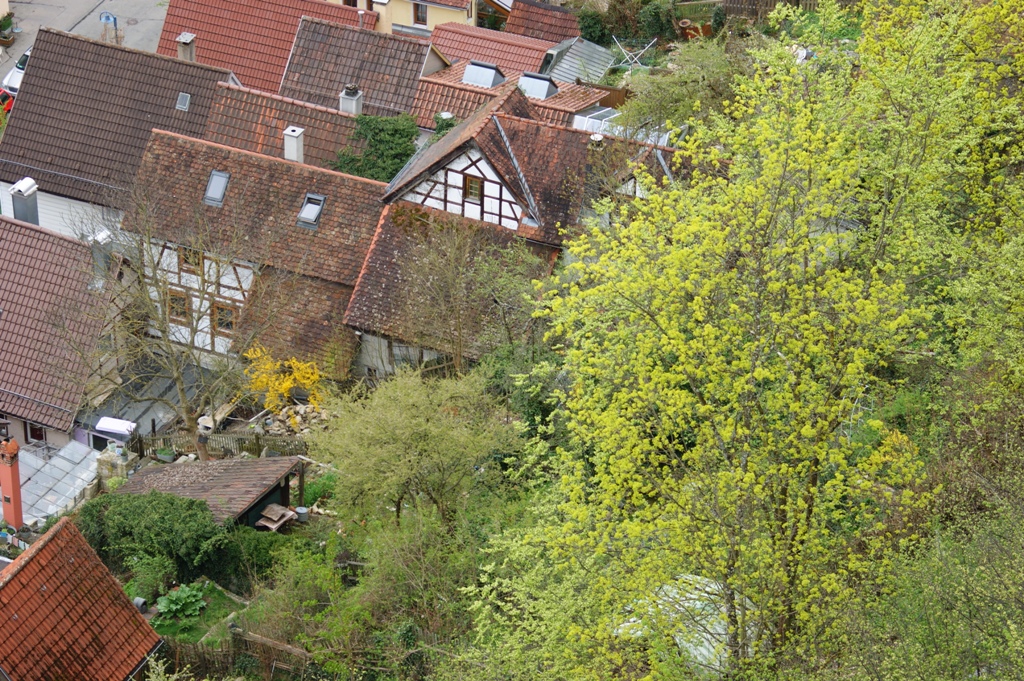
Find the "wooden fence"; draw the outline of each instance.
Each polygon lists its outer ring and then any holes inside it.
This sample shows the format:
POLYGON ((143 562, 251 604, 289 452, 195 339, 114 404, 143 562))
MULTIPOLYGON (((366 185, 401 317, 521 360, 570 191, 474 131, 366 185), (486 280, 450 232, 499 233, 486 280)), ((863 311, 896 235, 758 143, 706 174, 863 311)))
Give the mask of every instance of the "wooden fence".
MULTIPOLYGON (((305 442, 298 437, 261 435, 257 434, 213 434, 208 437, 207 447, 212 458, 225 458, 247 453, 258 456, 266 449, 276 452, 283 456, 307 455, 308 450, 305 442)), ((153 436, 134 438, 128 447, 141 456, 150 456, 155 458, 160 450, 170 450, 180 455, 197 452, 194 437, 188 434, 174 434, 176 435, 153 436)))
POLYGON ((199 643, 187 643, 166 638, 158 654, 166 663, 168 670, 178 672, 187 668, 195 678, 229 678, 245 675, 257 675, 266 681, 336 681, 340 675, 326 673, 314 663, 311 656, 304 651, 285 644, 233 628, 231 637, 216 646, 199 643))

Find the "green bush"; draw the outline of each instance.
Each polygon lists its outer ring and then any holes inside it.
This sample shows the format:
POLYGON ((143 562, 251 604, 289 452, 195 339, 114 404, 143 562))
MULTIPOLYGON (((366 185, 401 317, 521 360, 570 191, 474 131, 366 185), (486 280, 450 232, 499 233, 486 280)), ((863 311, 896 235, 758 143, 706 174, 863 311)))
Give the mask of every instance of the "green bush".
POLYGON ((131 559, 137 556, 163 557, 173 562, 177 581, 189 582, 208 571, 221 571, 223 560, 221 553, 227 539, 227 530, 216 522, 205 502, 153 491, 146 495, 110 494, 100 496, 84 504, 75 520, 76 525, 107 566, 118 574, 131 570, 131 559))
POLYGON ((131 570, 132 578, 126 587, 126 591, 133 597, 141 597, 152 603, 155 598, 166 593, 176 574, 175 562, 166 556, 156 556, 140 555, 130 558, 127 562, 127 567, 131 570))
POLYGON ((611 35, 605 22, 604 14, 592 8, 583 8, 577 15, 579 25, 582 37, 586 40, 602 45, 606 45, 611 43, 611 35))
POLYGON ((712 14, 711 27, 714 35, 718 35, 725 27, 727 19, 727 15, 723 5, 720 4, 715 6, 712 14))
POLYGON ((321 499, 327 500, 334 496, 338 480, 337 474, 333 472, 328 472, 307 482, 305 488, 304 506, 310 507, 321 499))
POLYGON ((393 117, 384 117, 361 115, 356 118, 356 129, 352 137, 356 140, 365 140, 366 144, 361 154, 349 147, 338 151, 336 160, 329 163, 330 167, 338 171, 385 182, 389 181, 397 174, 416 151, 415 142, 420 132, 415 120, 409 113, 393 117))
POLYGON ((675 39, 675 30, 673 24, 673 12, 671 4, 657 0, 646 5, 639 13, 637 18, 641 34, 645 40, 652 40, 656 38, 662 38, 675 39))
POLYGON ((206 605, 204 598, 205 587, 201 585, 184 585, 157 600, 157 609, 161 618, 166 619, 185 620, 198 618, 202 610, 206 605))

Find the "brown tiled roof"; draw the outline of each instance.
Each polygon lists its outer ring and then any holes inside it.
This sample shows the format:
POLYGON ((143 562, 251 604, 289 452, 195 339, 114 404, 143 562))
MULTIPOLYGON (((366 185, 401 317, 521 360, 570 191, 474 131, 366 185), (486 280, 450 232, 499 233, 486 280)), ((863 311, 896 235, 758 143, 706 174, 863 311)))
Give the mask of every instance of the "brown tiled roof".
POLYGON ((324 106, 337 107, 340 93, 346 84, 357 84, 363 92, 365 113, 392 115, 410 111, 415 97, 417 83, 431 48, 429 43, 405 37, 365 30, 305 17, 300 24, 280 89, 282 95, 324 106))
MULTIPOLYGON (((490 98, 499 94, 499 88, 485 88, 462 83, 463 74, 469 62, 465 59, 448 68, 421 79, 413 112, 419 126, 430 129, 435 128, 434 115, 444 111, 450 112, 458 119, 462 120, 490 98)), ((557 83, 558 93, 545 100, 529 99, 539 118, 548 122, 564 125, 571 124, 572 115, 596 104, 607 94, 603 91, 584 85, 557 83)), ((523 72, 505 73, 508 81, 517 83, 523 72)))
POLYGON ((127 678, 159 644, 161 639, 129 601, 122 588, 70 520, 64 518, 0 573, 0 621, 4 622, 4 644, 0 650, 0 666, 10 678, 20 681, 49 681, 65 679, 120 681, 127 678))
POLYGON ((24 83, 18 95, 18 112, 12 116, 0 144, 0 181, 13 182, 29 174, 36 180, 41 190, 90 202, 109 204, 116 189, 127 186, 134 174, 153 127, 199 136, 205 129, 216 84, 232 77, 228 71, 107 44, 45 28, 38 33, 24 83), (191 95, 187 112, 175 108, 181 92, 191 95))
POLYGON ((126 483, 117 489, 116 493, 143 494, 155 491, 206 502, 215 520, 222 523, 236 519, 243 514, 266 493, 278 485, 290 473, 297 472, 303 464, 298 457, 271 457, 255 459, 229 459, 166 465, 152 465, 141 469, 126 483))
POLYGON ((505 32, 558 43, 570 38, 579 37, 581 33, 576 15, 568 9, 533 0, 514 0, 511 11, 505 25, 505 32))
POLYGON ((545 55, 557 43, 453 22, 439 25, 432 32, 431 39, 434 46, 440 53, 450 60, 477 60, 496 65, 509 72, 516 71, 537 71, 540 67, 545 55))
MULTIPOLYGON (((605 136, 601 143, 593 143, 589 132, 541 122, 507 104, 518 100, 513 95, 493 100, 435 143, 418 153, 388 187, 384 200, 391 202, 401 197, 405 192, 460 153, 468 145, 475 144, 523 207, 536 210, 537 228, 521 222, 518 230, 521 236, 547 244, 560 245, 564 237, 562 230, 578 227, 581 209, 609 188, 601 183, 625 182, 628 178, 632 162, 644 162, 657 177, 662 172, 652 153, 655 149, 650 145, 605 136), (506 106, 495 106, 500 101, 506 106)), ((527 101, 516 88, 509 93, 527 101)))
MULTIPOLYGON (((317 0, 170 0, 157 51, 168 56, 177 56, 176 38, 183 32, 196 34, 196 58, 198 62, 231 69, 243 85, 266 91, 277 92, 288 61, 296 31, 303 15, 354 26, 360 26, 359 10, 339 4, 317 0)), ((361 24, 368 29, 374 29, 378 16, 377 12, 364 12, 361 24)))
POLYGON ((304 159, 306 164, 322 167, 335 158, 338 150, 347 146, 360 151, 366 142, 351 139, 355 129, 355 117, 336 110, 234 85, 220 84, 206 129, 205 140, 244 150, 276 157, 283 158, 283 130, 292 125, 304 128, 304 159))
MULTIPOLYGON (((469 219, 402 201, 389 206, 377 231, 345 316, 345 322, 353 327, 380 335, 430 347, 430 342, 417 332, 415 322, 407 316, 412 313, 404 292, 409 284, 406 267, 415 256, 415 242, 409 226, 413 221, 428 224, 433 219, 455 222, 473 229, 491 230, 493 239, 506 243, 516 238, 515 232, 491 224, 469 219)), ((532 250, 550 265, 554 262, 558 249, 536 245, 532 250)))
MULTIPOLYGON (((288 305, 270 304, 275 311, 273 323, 259 333, 259 342, 276 357, 292 357, 317 360, 324 369, 329 363, 327 353, 337 353, 350 357, 356 345, 356 339, 351 329, 344 326, 343 319, 352 291, 352 286, 317 278, 293 275, 270 267, 260 271, 258 296, 268 290, 281 299, 290 301, 288 305)), ((257 296, 251 305, 255 309, 261 308, 261 299, 257 296)))
MULTIPOLYGON (((152 224, 146 227, 153 237, 179 243, 190 241, 189 227, 197 222, 209 226, 210 238, 203 246, 226 257, 250 261, 350 286, 354 284, 382 210, 380 199, 385 187, 383 183, 160 131, 155 130, 139 170, 138 185, 149 188, 146 205, 152 224), (326 198, 317 229, 302 228, 295 223, 307 192, 323 194, 326 198), (206 206, 202 200, 212 170, 231 173, 222 207, 206 206), (200 220, 181 219, 198 213, 200 220)), ((134 214, 125 215, 125 229, 141 229, 134 214)))
POLYGON ((0 279, 0 366, 0 412, 64 431, 70 430, 82 397, 87 376, 86 357, 98 336, 98 315, 93 312, 95 303, 88 289, 92 276, 92 256, 88 245, 38 227, 0 216, 0 257, 3 261, 0 279))

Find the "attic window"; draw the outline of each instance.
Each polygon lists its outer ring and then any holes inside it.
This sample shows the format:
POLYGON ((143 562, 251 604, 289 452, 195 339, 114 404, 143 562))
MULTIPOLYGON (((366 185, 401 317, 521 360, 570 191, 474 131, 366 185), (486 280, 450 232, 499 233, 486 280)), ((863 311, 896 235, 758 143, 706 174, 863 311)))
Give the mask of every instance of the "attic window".
POLYGON ((464 194, 466 202, 480 203, 483 195, 483 184, 481 178, 466 175, 464 178, 464 194))
POLYGON ((519 87, 528 98, 544 100, 558 93, 558 88, 549 76, 534 73, 524 72, 520 78, 519 83, 519 87))
POLYGON ((501 84, 506 80, 501 70, 496 65, 471 59, 464 72, 462 80, 464 84, 487 88, 491 88, 501 84))
POLYGON ((188 112, 189 108, 191 96, 189 93, 179 92, 175 109, 188 112))
POLYGON ((321 215, 325 199, 323 195, 307 193, 298 217, 298 225, 306 228, 315 229, 317 226, 321 215))
POLYGON ((222 171, 213 170, 210 175, 203 201, 208 205, 218 207, 222 207, 230 174, 222 171))

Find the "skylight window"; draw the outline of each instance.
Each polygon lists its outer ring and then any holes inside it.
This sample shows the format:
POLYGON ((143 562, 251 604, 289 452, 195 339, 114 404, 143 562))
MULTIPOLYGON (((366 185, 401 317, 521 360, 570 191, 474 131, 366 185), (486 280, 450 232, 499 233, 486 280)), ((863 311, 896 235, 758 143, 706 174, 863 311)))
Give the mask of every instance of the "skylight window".
POLYGON ((306 228, 315 229, 318 224, 322 211, 325 200, 324 196, 316 194, 307 193, 298 217, 298 225, 306 228))
POLYGON ((204 197, 204 203, 211 206, 220 207, 223 205, 230 174, 222 171, 213 170, 210 175, 204 197))
POLYGON ((177 99, 176 105, 176 109, 182 111, 188 111, 190 103, 191 95, 185 92, 179 92, 177 99))

